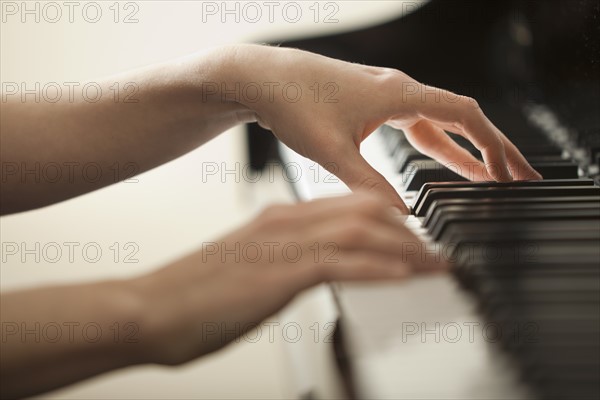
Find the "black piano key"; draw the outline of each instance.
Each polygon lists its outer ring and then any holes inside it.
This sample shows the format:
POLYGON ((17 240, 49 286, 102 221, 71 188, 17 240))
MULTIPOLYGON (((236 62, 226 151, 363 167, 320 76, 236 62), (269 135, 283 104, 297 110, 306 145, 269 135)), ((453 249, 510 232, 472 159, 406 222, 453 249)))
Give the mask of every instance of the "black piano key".
MULTIPOLYGON (((497 277, 518 277, 524 275, 546 275, 551 276, 596 274, 600 269, 600 265, 596 264, 591 258, 586 256, 587 260, 582 261, 571 257, 570 263, 552 256, 551 252, 546 251, 547 246, 559 246, 558 252, 568 249, 567 245, 560 245, 560 241, 553 242, 539 242, 530 247, 525 247, 518 243, 506 244, 504 248, 497 246, 492 253, 487 249, 485 254, 474 251, 469 255, 470 259, 466 259, 467 254, 462 256, 460 265, 455 265, 454 272, 464 278, 475 280, 497 277)), ((600 252, 591 250, 588 246, 593 246, 593 240, 589 239, 580 245, 570 246, 575 251, 580 250, 596 256, 600 256, 600 252)), ((568 245, 574 244, 569 242, 568 245)))
POLYGON ((493 204, 480 202, 476 203, 457 205, 448 205, 432 204, 429 211, 424 220, 422 226, 432 232, 436 229, 441 218, 445 218, 451 213, 457 214, 460 213, 466 214, 487 212, 491 215, 497 212, 505 213, 514 212, 516 216, 524 211, 532 211, 533 213, 546 212, 552 212, 558 214, 569 210, 592 209, 600 209, 600 200, 588 200, 590 201, 566 202, 524 202, 508 204, 496 203, 493 204))
MULTIPOLYGON (((516 304, 512 307, 503 307, 495 309, 484 309, 483 314, 490 320, 508 323, 512 322, 524 325, 523 324, 546 321, 558 324, 566 324, 583 319, 592 320, 600 313, 600 308, 597 302, 567 303, 533 303, 524 298, 521 304, 516 304)), ((535 290, 539 287, 548 287, 547 291, 560 293, 561 289, 551 286, 552 283, 544 280, 535 280, 532 284, 528 285, 521 284, 525 289, 535 290)), ((501 289, 487 289, 482 292, 482 296, 488 297, 516 296, 513 292, 504 291, 501 289)), ((572 285, 578 290, 600 290, 597 288, 587 288, 591 285, 586 285, 585 280, 580 280, 577 285, 572 285)), ((568 293, 566 289, 563 292, 568 293)))
POLYGON ((491 221, 504 221, 511 224, 511 220, 520 223, 524 223, 537 220, 554 221, 584 219, 600 219, 600 206, 594 205, 579 204, 579 207, 556 209, 530 207, 524 208, 494 209, 478 210, 461 207, 456 207, 441 214, 437 222, 431 225, 428 231, 429 235, 437 242, 445 229, 451 225, 472 222, 477 222, 485 225, 491 221))
MULTIPOLYGON (((577 313, 582 313, 587 309, 592 311, 586 314, 592 317, 600 312, 598 295, 592 290, 568 289, 560 290, 553 290, 525 293, 521 293, 516 290, 505 289, 507 285, 518 284, 522 280, 530 279, 543 285, 547 283, 538 276, 515 279, 499 278, 491 278, 486 281, 480 281, 480 285, 485 286, 484 282, 494 281, 497 286, 492 289, 488 288, 480 292, 483 298, 481 302, 481 311, 496 321, 510 320, 516 318, 538 318, 548 313, 558 318, 561 314, 560 310, 570 310, 564 313, 568 318, 577 313), (502 285, 497 284, 502 280, 502 285)), ((600 277, 597 272, 588 276, 577 276, 578 279, 587 280, 599 280, 600 277)), ((565 277, 559 277, 556 279, 565 279, 565 277)))
POLYGON ((553 144, 547 144, 541 143, 537 145, 524 145, 518 146, 519 150, 524 156, 527 160, 540 156, 548 156, 561 157, 563 153, 563 150, 553 144))
POLYGON ((404 190, 409 191, 415 191, 420 189, 425 183, 432 182, 445 182, 456 181, 460 182, 468 180, 452 170, 433 160, 418 160, 410 163, 404 172, 403 179, 404 190))
POLYGON ((584 203, 593 204, 600 204, 600 196, 581 196, 577 197, 544 197, 522 198, 475 199, 449 199, 437 200, 433 202, 424 220, 422 225, 427 228, 431 224, 434 219, 438 218, 440 213, 447 207, 459 206, 476 207, 526 207, 535 204, 536 206, 553 208, 562 206, 564 204, 566 205, 584 203))
MULTIPOLYGON (((501 339, 502 345, 519 360, 523 377, 529 382, 543 388, 540 392, 546 398, 575 396, 585 398, 598 398, 599 350, 600 321, 597 316, 600 312, 600 248, 600 188, 593 188, 594 180, 578 180, 579 168, 575 162, 563 159, 562 150, 537 133, 533 134, 519 119, 509 136, 533 166, 547 180, 536 182, 512 182, 507 184, 466 182, 456 173, 447 180, 461 180, 440 185, 431 182, 443 182, 445 170, 441 165, 421 154, 405 141, 397 146, 393 156, 398 170, 407 176, 405 190, 415 190, 422 186, 413 206, 414 215, 425 218, 422 224, 434 238, 444 242, 457 243, 461 251, 474 246, 480 248, 465 259, 464 254, 454 271, 459 280, 477 294, 485 319, 505 325, 533 323, 540 329, 538 340, 531 342, 515 340, 509 335, 501 339), (482 248, 501 250, 505 253, 491 261, 484 257, 482 248), (528 249, 531 243, 535 243, 536 254, 524 254, 518 250, 528 249), (439 237, 448 228, 450 235, 445 238, 439 237)), ((478 151, 464 139, 456 138, 458 142, 480 159, 478 151)))
MULTIPOLYGON (((562 150, 550 144, 546 145, 538 144, 531 146, 525 146, 519 147, 520 151, 532 165, 537 170, 547 179, 563 179, 578 178, 577 164, 568 160, 563 159, 562 154, 562 150)), ((410 163, 419 161, 430 160, 432 159, 418 151, 407 142, 397 137, 395 140, 391 139, 386 140, 386 144, 390 153, 395 161, 399 172, 402 173, 409 167, 410 163)), ((469 143, 463 146, 474 155, 477 159, 481 160, 481 156, 478 150, 469 143)))
POLYGON ((525 358, 523 365, 525 374, 530 374, 533 379, 540 382, 548 381, 552 378, 557 379, 564 384, 568 382, 572 383, 576 382, 580 383, 591 382, 598 379, 598 371, 600 371, 600 366, 594 358, 590 356, 590 352, 598 352, 598 344, 590 343, 586 343, 586 346, 570 343, 572 344, 549 346, 529 346, 519 349, 520 355, 525 358))
MULTIPOLYGON (((595 291, 584 291, 575 290, 571 291, 527 293, 525 296, 513 295, 509 295, 493 296, 486 298, 482 301, 490 311, 501 308, 505 309, 515 307, 522 308, 526 308, 530 305, 548 306, 559 305, 572 306, 576 307, 580 304, 586 303, 589 304, 596 304, 600 303, 600 294, 595 291)), ((506 279, 509 284, 519 279, 521 275, 516 275, 510 279, 503 276, 491 275, 480 275, 479 279, 492 280, 506 279)), ((600 278, 599 272, 592 273, 588 271, 586 275, 576 275, 578 278, 583 276, 587 278, 600 278)), ((531 280, 541 275, 534 275, 528 274, 524 276, 531 280)))
POLYGON ((566 158, 561 155, 543 154, 539 154, 541 155, 532 155, 526 158, 531 163, 553 162, 560 162, 571 161, 570 159, 566 158))
MULTIPOLYGON (((492 188, 490 189, 501 187, 526 187, 549 186, 594 186, 594 181, 590 179, 571 179, 567 180, 553 180, 531 181, 516 181, 503 183, 499 182, 459 182, 431 183, 425 184, 418 193, 413 204, 413 208, 415 209, 419 207, 421 202, 426 195, 429 189, 440 188, 452 189, 471 188, 492 188)), ((456 198, 460 198, 458 195, 456 198)))
POLYGON ((600 194, 600 187, 593 188, 594 180, 581 179, 579 180, 517 181, 504 183, 490 182, 456 182, 432 184, 425 184, 417 195, 413 207, 414 214, 420 217, 425 216, 432 202, 439 199, 456 198, 507 198, 530 197, 541 197, 554 196, 558 197, 575 196, 592 196, 600 194))
POLYGON ((564 160, 566 161, 538 162, 530 162, 533 168, 537 171, 546 179, 574 179, 578 178, 578 164, 572 161, 564 160))
MULTIPOLYGON (((528 221, 523 223, 511 223, 492 221, 485 226, 477 222, 470 222, 449 225, 440 236, 440 242, 447 244, 454 244, 463 242, 481 244, 506 240, 529 242, 537 242, 562 239, 571 241, 593 239, 600 240, 600 221, 594 220, 579 219, 575 220, 528 221)), ((573 255, 577 257, 582 255, 573 255)))
MULTIPOLYGON (((524 295, 539 292, 550 293, 577 291, 581 291, 596 292, 600 291, 600 279, 590 279, 586 276, 561 276, 540 274, 533 276, 523 276, 518 279, 506 279, 488 280, 483 283, 480 292, 482 295, 498 293, 505 294, 512 293, 524 295)), ((594 273, 590 272, 590 276, 598 276, 597 271, 594 273)), ((557 318, 557 315, 549 315, 548 318, 557 318)), ((572 318, 573 316, 564 315, 564 317, 572 318)), ((564 303, 556 307, 563 307, 564 303)), ((522 312, 528 312, 524 308, 522 312)), ((540 314, 535 318, 541 318, 540 314)), ((581 309, 582 313, 587 312, 581 309)))
POLYGON ((562 236, 555 230, 546 233, 542 233, 533 231, 520 233, 523 238, 519 239, 517 235, 507 240, 500 240, 497 233, 491 232, 484 234, 477 230, 468 238, 464 237, 457 243, 446 244, 442 249, 445 256, 458 265, 455 270, 459 273, 470 273, 474 270, 489 268, 508 268, 508 265, 514 264, 516 268, 523 268, 541 270, 562 268, 566 265, 582 268, 586 265, 592 265, 596 268, 597 261, 600 257, 600 249, 597 245, 600 235, 595 228, 595 223, 587 230, 571 231, 567 232, 562 236), (568 240, 567 236, 572 236, 568 240))
MULTIPOLYGON (((557 326, 563 324, 567 325, 573 321, 585 320, 594 321, 596 316, 600 313, 600 304, 597 299, 593 299, 585 301, 575 301, 569 299, 575 296, 574 292, 566 290, 565 291, 547 292, 548 297, 553 297, 557 300, 535 302, 536 298, 541 297, 535 295, 519 297, 519 294, 500 289, 496 291, 488 290, 481 295, 490 298, 480 303, 480 312, 488 319, 504 324, 510 324, 525 325, 529 323, 543 322, 557 326), (520 301, 514 301, 510 303, 501 303, 500 299, 511 297, 518 297, 520 301)), ((574 338, 579 335, 581 341, 598 332, 572 330, 565 332, 556 331, 552 332, 548 330, 543 332, 544 345, 558 344, 563 343, 561 336, 574 338)))
MULTIPOLYGON (((568 276, 557 275, 531 274, 515 277, 500 277, 488 276, 489 279, 481 279, 478 292, 482 297, 482 304, 495 307, 488 308, 487 312, 504 312, 504 315, 513 319, 517 319, 528 315, 535 319, 547 318, 573 318, 574 313, 595 316, 599 307, 598 295, 600 276, 598 271, 588 271, 587 274, 568 276), (556 310, 570 310, 574 308, 578 310, 561 313, 556 310), (543 314, 549 309, 555 310, 547 315, 543 314), (507 313, 507 308, 516 308, 507 313), (570 298, 569 302, 565 298, 570 298)), ((497 315, 498 320, 502 319, 497 315)))

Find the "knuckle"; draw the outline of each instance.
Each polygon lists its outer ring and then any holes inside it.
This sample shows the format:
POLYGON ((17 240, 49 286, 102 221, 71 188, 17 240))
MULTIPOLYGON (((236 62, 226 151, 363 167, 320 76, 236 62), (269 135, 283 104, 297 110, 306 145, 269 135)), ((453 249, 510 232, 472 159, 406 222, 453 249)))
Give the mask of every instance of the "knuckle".
POLYGON ((391 203, 390 201, 393 196, 397 196, 395 190, 385 178, 377 176, 373 176, 369 177, 363 178, 352 187, 356 195, 360 195, 357 208, 363 211, 363 214, 371 216, 379 215, 384 211, 385 207, 391 203))
POLYGON ((399 83, 405 82, 407 80, 407 76, 402 72, 398 70, 393 68, 382 67, 378 69, 378 74, 380 83, 384 88, 397 87, 399 83))
POLYGON ((462 103, 468 110, 473 111, 481 111, 481 108, 477 100, 471 97, 465 96, 461 96, 461 99, 460 97, 462 103))
POLYGON ((378 189, 383 188, 385 184, 383 180, 378 177, 370 176, 363 178, 359 180, 356 186, 356 190, 370 191, 378 189))
POLYGON ((397 69, 388 67, 379 67, 367 66, 367 70, 373 75, 377 77, 380 77, 384 79, 396 79, 404 74, 397 69))
POLYGON ((339 235, 339 241, 346 245, 354 246, 358 244, 362 243, 366 240, 368 232, 367 228, 368 224, 363 218, 355 216, 356 217, 351 218, 345 223, 340 226, 341 231, 339 235))
POLYGON ((489 151, 498 154, 503 154, 505 151, 505 147, 503 142, 499 136, 497 135, 492 135, 491 134, 485 145, 482 149, 482 151, 489 151))

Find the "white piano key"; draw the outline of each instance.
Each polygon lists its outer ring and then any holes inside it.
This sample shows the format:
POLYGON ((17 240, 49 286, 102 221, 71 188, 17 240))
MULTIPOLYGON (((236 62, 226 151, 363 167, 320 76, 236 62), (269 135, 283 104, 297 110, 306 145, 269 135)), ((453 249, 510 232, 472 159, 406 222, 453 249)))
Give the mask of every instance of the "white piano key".
MULTIPOLYGON (((534 396, 515 376, 516 369, 501 351, 484 337, 485 322, 476 314, 476 301, 463 291, 448 273, 428 276, 417 276, 402 282, 380 283, 342 283, 333 285, 341 315, 347 354, 353 371, 354 383, 359 398, 398 399, 530 399, 534 396), (461 328, 461 338, 455 342, 444 336, 444 329, 449 330, 457 326, 461 328), (437 335, 441 340, 436 340, 434 331, 439 324, 437 335), (420 332, 408 332, 416 326, 420 332), (423 328, 430 331, 421 337, 423 328)), ((403 178, 392 161, 380 132, 376 131, 361 145, 361 152, 368 162, 391 182, 406 203, 411 205, 417 193, 401 191, 403 178)), ((341 182, 328 186, 323 182, 305 179, 296 185, 300 199, 307 200, 348 193, 348 188, 341 182)), ((297 162, 307 169, 305 177, 312 176, 309 172, 316 167, 313 163, 282 145, 282 158, 287 162, 297 162)), ((405 224, 415 235, 426 243, 432 242, 422 225, 422 219, 411 215, 405 220, 405 224)), ((321 175, 328 172, 318 166, 321 175)))

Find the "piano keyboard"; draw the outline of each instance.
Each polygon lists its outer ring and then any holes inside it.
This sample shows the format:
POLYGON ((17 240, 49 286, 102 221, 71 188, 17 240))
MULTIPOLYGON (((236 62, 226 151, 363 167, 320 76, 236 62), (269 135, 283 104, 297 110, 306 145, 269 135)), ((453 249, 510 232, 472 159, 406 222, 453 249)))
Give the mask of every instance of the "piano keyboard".
MULTIPOLYGON (((389 180, 413 211, 406 223, 422 240, 450 249, 456 265, 451 275, 415 278, 401 284, 335 284, 335 291, 341 311, 345 345, 352 368, 352 384, 359 398, 471 398, 475 399, 560 398, 599 398, 600 389, 600 189, 592 179, 579 176, 598 172, 598 148, 579 152, 575 159, 546 136, 523 131, 523 125, 504 115, 490 115, 510 123, 501 127, 546 180, 541 181, 500 183, 468 182, 453 171, 422 155, 411 146, 400 131, 384 126, 364 141, 361 151, 365 158, 389 180), (490 326, 499 334, 497 340, 477 340, 457 343, 450 340, 427 340, 439 326, 465 329, 472 326, 474 336, 489 334, 490 326)), ((300 181, 293 185, 299 198, 305 200, 348 193, 347 187, 318 166, 282 145, 282 161, 298 163, 303 171, 300 181)), ((475 154, 475 149, 459 137, 454 139, 475 154)))

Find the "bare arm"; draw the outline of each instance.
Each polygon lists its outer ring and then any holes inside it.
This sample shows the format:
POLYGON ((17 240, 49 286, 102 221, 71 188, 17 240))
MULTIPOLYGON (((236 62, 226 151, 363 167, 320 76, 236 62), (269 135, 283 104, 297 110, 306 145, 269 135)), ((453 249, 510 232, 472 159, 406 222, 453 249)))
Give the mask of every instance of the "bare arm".
POLYGON ((203 91, 212 82, 225 82, 224 72, 231 56, 231 48, 221 48, 193 55, 189 57, 107 78, 89 85, 88 95, 82 94, 81 84, 72 96, 64 92, 58 102, 41 101, 35 102, 34 96, 4 95, 6 101, 1 101, 1 138, 2 186, 0 202, 2 214, 17 212, 52 204, 117 182, 165 163, 192 150, 235 125, 253 120, 253 113, 235 101, 221 101, 220 97, 208 98, 203 91), (96 83, 101 87, 101 95, 97 95, 96 83))
POLYGON ((2 336, 0 351, 0 398, 31 396, 111 370, 135 364, 150 363, 177 365, 219 349, 240 335, 280 309, 302 290, 324 281, 390 279, 404 279, 413 272, 442 271, 447 265, 446 260, 433 257, 407 229, 381 198, 363 194, 292 205, 271 207, 252 222, 222 239, 205 244, 204 248, 154 273, 129 280, 70 286, 43 288, 4 294, 0 297, 2 336), (237 248, 251 251, 230 251, 237 248))
POLYGON ((138 335, 143 308, 142 299, 133 292, 128 282, 111 281, 84 285, 43 288, 2 294, 0 299, 1 332, 0 381, 0 397, 5 398, 23 397, 49 390, 111 370, 144 361, 144 354, 138 335))
POLYGON ((399 71, 348 63, 297 50, 248 45, 224 47, 107 79, 100 83, 103 94, 96 103, 82 96, 71 99, 65 95, 57 103, 21 101, 19 96, 6 96, 7 100, 0 103, 1 120, 0 125, 2 180, 0 203, 2 214, 17 212, 50 204, 94 190, 165 163, 199 146, 235 124, 257 120, 293 149, 322 165, 334 165, 335 173, 352 189, 369 189, 380 193, 401 210, 407 209, 390 184, 359 155, 360 143, 379 125, 388 123, 403 129, 416 147, 444 163, 465 164, 464 172, 476 170, 471 179, 505 180, 516 179, 540 179, 518 151, 485 116, 474 100, 423 85, 399 71), (465 136, 481 150, 485 165, 449 140, 443 129, 465 136), (140 89, 134 96, 139 103, 116 102, 111 90, 117 82, 122 90, 131 81, 140 89), (87 163, 93 163, 90 169, 83 171, 87 163))

